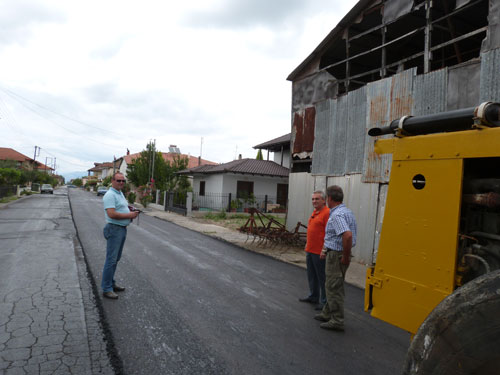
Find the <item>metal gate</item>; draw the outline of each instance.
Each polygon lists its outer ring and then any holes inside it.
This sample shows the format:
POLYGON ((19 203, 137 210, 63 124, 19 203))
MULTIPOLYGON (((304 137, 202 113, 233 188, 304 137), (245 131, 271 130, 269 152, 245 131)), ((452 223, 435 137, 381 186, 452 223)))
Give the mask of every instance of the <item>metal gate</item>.
POLYGON ((165 202, 164 208, 165 206, 165 211, 169 211, 181 214, 185 216, 187 212, 186 201, 187 193, 173 192, 167 192, 165 202))

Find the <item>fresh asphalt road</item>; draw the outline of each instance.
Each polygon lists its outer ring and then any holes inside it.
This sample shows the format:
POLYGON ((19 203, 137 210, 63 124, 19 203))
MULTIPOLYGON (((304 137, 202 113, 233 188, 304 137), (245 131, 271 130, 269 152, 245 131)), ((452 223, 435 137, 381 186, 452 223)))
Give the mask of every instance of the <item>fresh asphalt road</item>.
MULTIPOLYGON (((346 286, 346 333, 341 333, 322 330, 313 318, 315 312, 312 306, 298 301, 307 291, 306 273, 304 269, 269 258, 155 218, 142 215, 139 223, 130 224, 122 258, 119 263, 116 276, 117 282, 127 288, 117 301, 102 299, 104 312, 124 374, 382 374, 399 374, 410 339, 407 333, 373 318, 363 311, 363 291, 350 285, 346 286)), ((95 282, 99 286, 105 255, 105 241, 101 232, 105 223, 101 198, 79 189, 70 189, 69 194, 74 220, 95 282)))

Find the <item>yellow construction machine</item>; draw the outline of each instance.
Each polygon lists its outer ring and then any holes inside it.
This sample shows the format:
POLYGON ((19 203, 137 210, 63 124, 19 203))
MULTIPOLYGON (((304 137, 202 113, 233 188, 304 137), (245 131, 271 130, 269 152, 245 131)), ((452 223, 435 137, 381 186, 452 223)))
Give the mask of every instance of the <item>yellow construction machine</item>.
POLYGON ((391 134, 395 137, 376 139, 375 150, 378 154, 392 154, 392 165, 381 235, 375 265, 367 270, 365 297, 365 311, 371 310, 371 315, 403 329, 413 334, 403 371, 404 374, 500 374, 500 104, 488 102, 476 107, 429 115, 412 117, 408 116, 393 121, 386 127, 369 129, 369 135, 376 136, 391 134))

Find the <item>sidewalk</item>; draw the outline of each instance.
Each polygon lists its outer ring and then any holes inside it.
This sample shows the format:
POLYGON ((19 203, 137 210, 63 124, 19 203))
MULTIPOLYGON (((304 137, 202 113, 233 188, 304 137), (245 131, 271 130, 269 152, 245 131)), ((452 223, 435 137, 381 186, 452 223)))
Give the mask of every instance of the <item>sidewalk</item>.
POLYGON ((48 209, 28 197, 0 206, 1 233, 0 272, 0 374, 65 374, 88 375, 98 373, 112 375, 114 371, 108 357, 101 322, 81 249, 75 233, 68 201, 54 196, 51 200, 57 200, 59 208, 48 209), (36 211, 40 215, 38 220, 32 220, 25 212, 36 211))
MULTIPOLYGON (((163 206, 150 204, 145 214, 165 220, 187 228, 233 244, 251 251, 270 256, 284 262, 294 264, 306 269, 305 255, 303 247, 286 247, 278 246, 274 248, 267 246, 260 246, 245 234, 217 225, 202 222, 199 220, 174 213, 164 211, 163 206)), ((366 266, 355 262, 351 262, 346 277, 346 282, 363 289, 365 288, 366 266)))

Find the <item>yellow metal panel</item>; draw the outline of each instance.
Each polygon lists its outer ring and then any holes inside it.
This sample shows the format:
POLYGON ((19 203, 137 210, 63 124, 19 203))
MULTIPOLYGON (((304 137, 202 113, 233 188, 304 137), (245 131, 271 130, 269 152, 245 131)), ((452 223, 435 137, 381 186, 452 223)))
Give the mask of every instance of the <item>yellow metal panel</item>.
POLYGON ((474 130, 446 133, 442 133, 400 138, 382 139, 377 140, 375 150, 378 153, 393 153, 393 160, 447 159, 452 158, 457 159, 466 158, 489 157, 493 155, 498 155, 498 150, 500 146, 500 128, 486 128, 474 130))
POLYGON ((372 315, 414 333, 421 323, 434 307, 447 295, 453 291, 458 237, 463 165, 463 159, 446 159, 442 160, 397 160, 393 161, 378 256, 373 277, 382 280, 382 287, 371 287, 373 307, 372 315), (416 189, 412 183, 416 175, 425 176, 425 186, 421 189, 416 189))

